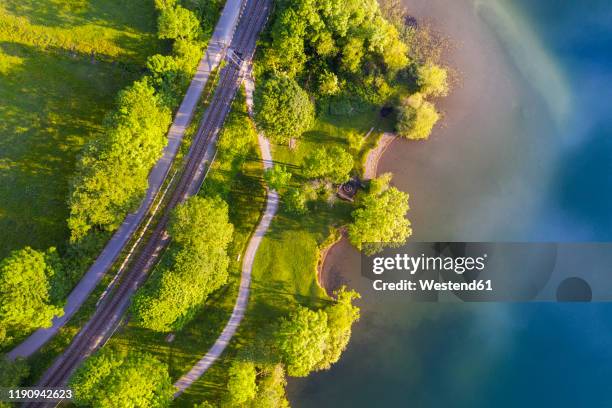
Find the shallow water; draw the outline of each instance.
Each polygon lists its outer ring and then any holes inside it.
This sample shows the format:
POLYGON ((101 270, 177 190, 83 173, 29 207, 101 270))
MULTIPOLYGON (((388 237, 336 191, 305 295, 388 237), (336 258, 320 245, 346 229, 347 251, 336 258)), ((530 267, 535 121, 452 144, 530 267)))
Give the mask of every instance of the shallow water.
MULTIPOLYGON (((612 241, 612 2, 600 0, 585 2, 545 0, 406 0, 412 15, 429 22, 452 40, 453 47, 447 58, 462 79, 449 98, 438 102, 445 119, 427 142, 399 142, 386 152, 378 171, 395 173, 394 184, 411 194, 410 218, 418 241, 482 240, 501 241, 612 241)), ((416 304, 387 299, 363 298, 361 320, 355 327, 350 347, 332 370, 290 382, 290 398, 294 407, 347 406, 362 407, 391 405, 483 407, 496 406, 611 406, 609 379, 612 375, 612 305, 524 304, 416 304)), ((330 252, 326 267, 358 287, 359 255, 344 242, 330 252)))

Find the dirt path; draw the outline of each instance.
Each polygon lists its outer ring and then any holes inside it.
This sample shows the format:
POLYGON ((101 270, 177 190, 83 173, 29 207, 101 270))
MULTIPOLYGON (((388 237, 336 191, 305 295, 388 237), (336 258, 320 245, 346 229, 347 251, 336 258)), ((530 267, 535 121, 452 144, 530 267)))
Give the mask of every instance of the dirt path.
POLYGON ((385 132, 381 137, 376 147, 370 151, 366 159, 364 171, 364 179, 369 180, 375 178, 377 175, 377 169, 378 163, 384 152, 397 137, 395 134, 391 133, 385 132))

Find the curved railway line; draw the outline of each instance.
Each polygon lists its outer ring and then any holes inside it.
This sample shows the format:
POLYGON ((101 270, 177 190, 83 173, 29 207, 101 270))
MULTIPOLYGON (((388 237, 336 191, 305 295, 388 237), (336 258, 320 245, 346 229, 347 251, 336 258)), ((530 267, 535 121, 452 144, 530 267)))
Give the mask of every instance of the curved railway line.
MULTIPOLYGON (((246 65, 253 57, 258 35, 265 23, 270 7, 270 0, 247 0, 233 38, 230 51, 233 57, 221 70, 219 81, 209 106, 205 112, 196 136, 193 141, 182 173, 154 230, 138 256, 112 294, 103 301, 89 321, 81 330, 61 356, 57 358, 40 380, 36 387, 45 388, 65 386, 71 374, 84 359, 98 348, 119 324, 134 292, 141 285, 171 239, 166 232, 170 212, 173 208, 197 192, 206 174, 205 168, 213 159, 217 136, 229 112, 233 100, 242 81, 246 65), (236 54, 241 58, 240 65, 236 64, 236 54)), ((25 406, 42 406, 46 404, 32 403, 25 406)))

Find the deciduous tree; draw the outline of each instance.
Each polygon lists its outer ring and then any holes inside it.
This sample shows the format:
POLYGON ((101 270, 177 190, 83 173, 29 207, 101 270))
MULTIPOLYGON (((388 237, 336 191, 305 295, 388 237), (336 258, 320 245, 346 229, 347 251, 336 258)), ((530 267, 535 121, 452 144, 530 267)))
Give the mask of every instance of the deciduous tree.
POLYGON ((86 360, 71 377, 69 384, 74 391, 76 403, 98 408, 135 407, 166 407, 170 405, 175 389, 170 379, 167 366, 148 354, 120 352, 105 348, 86 360))
MULTIPOLYGON (((27 247, 20 250, 13 251, 9 256, 0 262, 0 345, 4 342, 8 342, 15 336, 23 335, 34 329, 51 326, 53 317, 63 315, 63 308, 53 303, 52 294, 52 280, 55 274, 53 266, 45 253, 27 247)), ((54 250, 49 253, 53 256, 54 250)))
POLYGON ((402 103, 399 107, 397 129, 399 135, 411 139, 416 140, 427 139, 430 135, 435 125, 441 117, 432 103, 424 100, 421 94, 417 93, 406 99, 402 103))
POLYGON ((350 177, 350 173, 354 164, 353 159, 350 153, 338 146, 334 146, 329 148, 323 147, 316 149, 307 156, 304 160, 304 164, 303 171, 305 176, 311 178, 324 178, 338 184, 346 182, 350 177))
POLYGON ((298 85, 296 81, 284 75, 279 75, 263 81, 256 89, 255 96, 256 119, 268 137, 279 143, 285 143, 291 138, 299 137, 305 131, 312 126, 314 119, 314 106, 306 92, 298 85))
POLYGON ((366 194, 360 198, 359 206, 353 213, 353 223, 348 227, 349 240, 357 249, 362 250, 369 254, 379 251, 385 246, 402 245, 412 233, 409 222, 405 217, 409 207, 407 194, 387 185, 385 186, 377 186, 377 190, 366 194), (374 244, 365 248, 364 244, 374 244))

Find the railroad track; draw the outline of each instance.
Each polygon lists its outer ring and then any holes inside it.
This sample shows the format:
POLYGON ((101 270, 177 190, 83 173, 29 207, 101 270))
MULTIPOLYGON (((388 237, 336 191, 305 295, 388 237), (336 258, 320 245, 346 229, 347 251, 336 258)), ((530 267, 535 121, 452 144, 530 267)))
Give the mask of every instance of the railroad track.
MULTIPOLYGON (((103 301, 89 321, 80 331, 65 351, 44 374, 36 386, 40 388, 62 387, 66 385, 71 374, 85 358, 95 351, 112 333, 119 323, 129 304, 131 296, 144 281, 151 269, 156 263, 170 239, 166 231, 171 210, 197 192, 205 176, 205 161, 209 164, 213 157, 216 138, 230 110, 232 102, 240 85, 245 71, 245 61, 250 61, 254 54, 257 38, 266 20, 271 0, 247 0, 231 44, 232 60, 221 69, 219 82, 208 108, 205 113, 195 138, 192 143, 183 171, 158 223, 149 239, 131 267, 116 288, 114 293, 103 301), (236 54, 242 59, 241 64, 236 64, 236 54)), ((45 403, 28 403, 27 407, 50 406, 45 403)))

